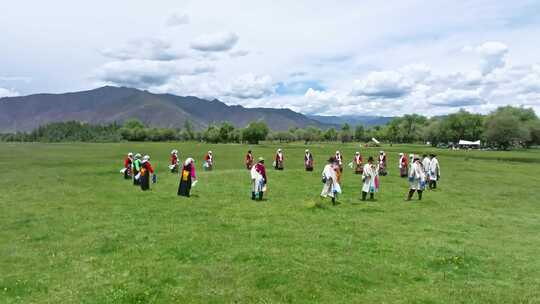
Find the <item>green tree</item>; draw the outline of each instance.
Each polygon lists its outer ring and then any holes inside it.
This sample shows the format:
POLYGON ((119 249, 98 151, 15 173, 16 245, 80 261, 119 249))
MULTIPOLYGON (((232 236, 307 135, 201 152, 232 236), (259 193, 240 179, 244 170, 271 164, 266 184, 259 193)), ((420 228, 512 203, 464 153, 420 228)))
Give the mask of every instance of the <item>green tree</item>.
POLYGON ((313 126, 306 127, 303 139, 306 144, 308 144, 311 142, 317 141, 321 139, 322 135, 322 131, 318 128, 313 126))
POLYGON ((184 123, 183 130, 183 136, 185 139, 186 140, 191 140, 195 139, 195 133, 192 125, 190 121, 188 120, 187 119, 184 123))
POLYGON ((219 132, 220 142, 227 143, 232 141, 232 134, 235 129, 233 125, 231 123, 227 122, 223 122, 220 127, 219 130, 219 132))
POLYGON ((525 145, 526 142, 530 140, 530 134, 528 129, 521 124, 520 118, 507 111, 497 111, 487 116, 485 124, 485 137, 488 143, 503 149, 507 149, 514 146, 525 145))
POLYGON ((355 127, 354 138, 354 140, 358 142, 363 141, 364 141, 365 137, 365 130, 363 125, 359 124, 355 127))
POLYGON ((352 141, 352 136, 350 124, 346 123, 342 126, 339 136, 342 143, 346 143, 352 141))
POLYGON ((248 142, 250 144, 258 144, 260 140, 261 141, 265 139, 269 132, 269 129, 265 122, 261 121, 254 121, 249 123, 247 127, 243 129, 242 134, 242 138, 248 142))
POLYGON ((210 125, 207 129, 207 130, 203 132, 202 137, 202 139, 206 142, 212 143, 216 143, 220 142, 221 137, 220 134, 220 129, 213 125, 210 125))
POLYGON ((144 125, 140 120, 136 119, 129 119, 125 121, 123 125, 124 128, 131 129, 141 128, 141 129, 145 127, 144 125))
POLYGON ((335 128, 328 128, 324 133, 323 138, 327 141, 336 141, 338 136, 338 134, 335 128))

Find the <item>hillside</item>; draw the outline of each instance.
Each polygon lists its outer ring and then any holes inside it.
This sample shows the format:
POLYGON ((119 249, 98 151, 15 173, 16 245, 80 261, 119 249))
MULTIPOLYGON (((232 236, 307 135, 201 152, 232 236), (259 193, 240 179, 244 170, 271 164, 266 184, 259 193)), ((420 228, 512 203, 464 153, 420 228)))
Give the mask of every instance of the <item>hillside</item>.
POLYGON ((211 101, 189 96, 184 97, 168 94, 157 94, 130 88, 108 86, 92 90, 60 94, 40 94, 18 97, 0 98, 0 132, 28 131, 40 125, 52 122, 74 120, 92 123, 99 123, 122 122, 131 118, 137 118, 147 125, 157 127, 182 127, 188 119, 196 129, 204 128, 210 124, 228 121, 237 127, 243 127, 253 120, 264 120, 273 130, 285 130, 292 126, 303 127, 311 125, 324 128, 326 124, 309 118, 301 114, 288 109, 254 108, 245 108, 241 106, 229 106, 218 100, 211 101))

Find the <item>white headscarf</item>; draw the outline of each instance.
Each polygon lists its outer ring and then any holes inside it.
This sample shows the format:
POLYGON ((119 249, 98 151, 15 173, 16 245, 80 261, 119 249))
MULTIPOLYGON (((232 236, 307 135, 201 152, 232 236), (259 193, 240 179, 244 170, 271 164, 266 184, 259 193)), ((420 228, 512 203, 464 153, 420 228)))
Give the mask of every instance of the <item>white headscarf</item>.
POLYGON ((187 158, 185 161, 184 165, 186 166, 192 163, 194 163, 194 159, 192 158, 187 158))

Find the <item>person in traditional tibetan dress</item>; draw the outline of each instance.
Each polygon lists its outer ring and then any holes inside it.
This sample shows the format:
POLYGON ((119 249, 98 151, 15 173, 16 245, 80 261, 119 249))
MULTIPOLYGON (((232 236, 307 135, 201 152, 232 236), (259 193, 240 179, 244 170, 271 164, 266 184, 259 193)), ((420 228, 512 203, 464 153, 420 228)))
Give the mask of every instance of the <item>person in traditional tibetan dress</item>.
POLYGON ((195 166, 195 162, 193 158, 187 158, 184 163, 180 176, 180 182, 178 190, 178 195, 181 196, 189 197, 192 186, 195 184, 196 180, 195 166))

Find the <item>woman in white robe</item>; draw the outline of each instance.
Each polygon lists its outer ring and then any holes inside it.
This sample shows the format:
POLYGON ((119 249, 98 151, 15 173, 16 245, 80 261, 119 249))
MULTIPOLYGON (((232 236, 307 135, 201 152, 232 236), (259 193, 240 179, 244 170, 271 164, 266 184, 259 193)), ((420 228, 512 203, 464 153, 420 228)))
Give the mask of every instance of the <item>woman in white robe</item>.
POLYGON ((328 161, 323 170, 322 175, 322 180, 324 184, 322 189, 321 196, 325 198, 329 196, 332 198, 332 203, 335 204, 337 194, 342 192, 339 184, 337 180, 336 169, 336 159, 332 156, 328 161))
POLYGON ((418 194, 418 199, 421 200, 423 191, 425 189, 426 177, 424 169, 422 164, 418 156, 413 156, 413 163, 410 170, 409 175, 409 191, 407 201, 410 201, 415 192, 419 193, 418 194))
POLYGON ((427 178, 429 177, 429 173, 430 159, 427 154, 423 154, 422 159, 422 163, 426 177, 427 178))
POLYGON ((264 165, 264 158, 259 157, 257 164, 253 166, 250 171, 251 179, 252 196, 252 200, 262 200, 264 192, 266 192, 267 177, 266 176, 266 169, 264 165))
POLYGON ((369 157, 368 162, 364 167, 362 177, 363 184, 362 191, 362 201, 365 201, 368 193, 370 194, 370 200, 374 200, 374 193, 378 192, 379 186, 379 166, 374 164, 374 160, 373 157, 369 157))
POLYGON ((430 156, 429 173, 429 188, 432 189, 436 189, 437 187, 437 182, 440 178, 440 169, 438 159, 437 159, 435 154, 431 154, 430 156))

